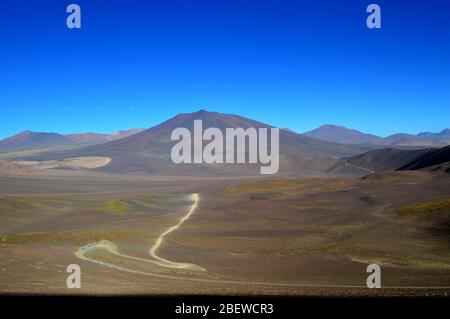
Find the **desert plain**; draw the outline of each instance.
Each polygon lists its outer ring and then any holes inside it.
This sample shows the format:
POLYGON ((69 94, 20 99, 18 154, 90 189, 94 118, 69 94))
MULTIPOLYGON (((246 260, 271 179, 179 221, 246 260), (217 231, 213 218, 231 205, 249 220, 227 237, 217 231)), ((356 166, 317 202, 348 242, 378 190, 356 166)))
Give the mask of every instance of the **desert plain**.
POLYGON ((42 170, 37 174, 0 176, 0 292, 4 293, 113 295, 162 294, 300 295, 352 296, 359 295, 446 295, 450 292, 449 218, 450 199, 450 180, 447 173, 439 171, 409 171, 377 173, 348 178, 305 178, 213 177, 115 175, 98 172, 59 169, 55 170, 42 170), (373 263, 380 264, 382 272, 382 289, 367 289, 367 266, 373 263), (77 263, 81 270, 81 289, 68 289, 66 266, 77 263))

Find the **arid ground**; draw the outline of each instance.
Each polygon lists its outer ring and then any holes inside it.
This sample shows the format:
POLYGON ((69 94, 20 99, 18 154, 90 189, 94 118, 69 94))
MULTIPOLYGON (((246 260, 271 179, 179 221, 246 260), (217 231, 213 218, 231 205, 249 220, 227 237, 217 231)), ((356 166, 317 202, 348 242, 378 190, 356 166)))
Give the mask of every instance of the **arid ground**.
POLYGON ((370 174, 364 177, 344 178, 299 178, 295 179, 161 177, 122 175, 55 170, 46 175, 0 176, 0 293, 98 294, 267 294, 290 295, 447 295, 450 291, 450 180, 447 173, 439 172, 408 171, 370 174), (382 289, 366 288, 366 266, 372 263, 380 264, 382 271, 382 289), (70 263, 81 266, 81 289, 68 289, 66 268, 70 263))

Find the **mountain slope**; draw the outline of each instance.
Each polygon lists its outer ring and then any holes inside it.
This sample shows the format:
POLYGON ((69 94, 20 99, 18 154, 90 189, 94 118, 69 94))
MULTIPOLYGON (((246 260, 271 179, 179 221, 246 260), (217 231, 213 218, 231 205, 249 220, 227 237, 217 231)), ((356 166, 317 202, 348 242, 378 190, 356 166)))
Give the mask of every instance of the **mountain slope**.
POLYGON ((450 161, 450 146, 439 148, 429 148, 410 150, 406 150, 389 148, 374 150, 358 155, 344 158, 339 161, 332 167, 331 171, 337 172, 341 172, 344 170, 349 170, 349 165, 352 170, 356 170, 359 168, 371 170, 377 172, 401 170, 413 170, 420 169, 436 165, 445 163, 450 161))
POLYGON ((428 152, 417 158, 407 164, 402 166, 397 170, 414 170, 445 163, 450 162, 450 145, 442 148, 428 152))
POLYGON ((370 151, 366 153, 351 157, 346 161, 349 163, 361 167, 367 168, 374 171, 387 171, 396 170, 401 167, 413 161, 418 159, 427 154, 433 151, 433 149, 402 150, 398 149, 386 148, 388 149, 383 149, 370 151))

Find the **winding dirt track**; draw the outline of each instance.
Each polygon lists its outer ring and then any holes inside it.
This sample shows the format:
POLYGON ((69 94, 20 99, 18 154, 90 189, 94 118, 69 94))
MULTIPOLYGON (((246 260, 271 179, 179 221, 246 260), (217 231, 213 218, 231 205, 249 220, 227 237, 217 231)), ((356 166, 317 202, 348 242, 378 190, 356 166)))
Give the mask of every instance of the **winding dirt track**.
MULTIPOLYGON (((181 263, 170 261, 164 258, 157 256, 156 252, 163 242, 165 236, 179 228, 195 211, 198 206, 199 198, 199 194, 192 194, 191 196, 194 202, 186 215, 180 219, 178 223, 162 233, 157 239, 154 245, 149 249, 149 254, 154 260, 147 259, 128 255, 120 253, 119 250, 115 244, 106 240, 102 240, 98 242, 92 243, 82 247, 76 252, 76 256, 84 260, 86 260, 114 268, 124 270, 124 268, 87 257, 86 254, 102 248, 115 255, 134 260, 152 263, 162 267, 180 269, 200 271, 206 271, 206 269, 196 265, 188 263, 181 263)), ((128 271, 139 273, 133 270, 128 271)))
POLYGON ((164 237, 177 229, 193 214, 198 206, 199 196, 198 194, 193 194, 192 197, 195 203, 191 207, 188 213, 182 218, 180 220, 177 224, 171 227, 160 235, 157 239, 154 245, 149 249, 149 255, 159 261, 160 261, 159 265, 170 268, 177 268, 195 270, 205 271, 207 270, 199 266, 193 264, 173 262, 158 256, 156 254, 157 249, 160 247, 164 239, 164 237))
POLYGON ((371 174, 375 173, 375 171, 365 168, 349 163, 348 160, 345 160, 344 165, 350 167, 351 167, 362 170, 369 172, 371 174))
MULTIPOLYGON (((348 288, 367 289, 367 285, 334 285, 312 284, 306 284, 287 282, 278 282, 248 281, 234 280, 224 280, 201 278, 197 278, 168 275, 157 273, 140 271, 131 269, 118 265, 94 259, 87 256, 87 254, 101 249, 117 256, 133 260, 154 264, 162 267, 198 271, 207 271, 204 268, 194 264, 173 262, 158 256, 156 252, 163 242, 164 238, 169 234, 179 228, 195 211, 198 206, 200 198, 198 194, 191 194, 192 198, 194 202, 186 215, 182 217, 178 223, 162 233, 157 239, 155 243, 149 250, 149 255, 154 259, 149 259, 128 255, 121 253, 115 244, 107 240, 103 240, 80 247, 75 255, 81 259, 107 267, 126 272, 147 276, 165 279, 170 279, 206 283, 236 285, 254 285, 280 287, 292 287, 305 288, 309 287, 320 288, 348 288)), ((434 287, 412 286, 382 286, 383 289, 443 289, 448 290, 450 287, 434 287)))

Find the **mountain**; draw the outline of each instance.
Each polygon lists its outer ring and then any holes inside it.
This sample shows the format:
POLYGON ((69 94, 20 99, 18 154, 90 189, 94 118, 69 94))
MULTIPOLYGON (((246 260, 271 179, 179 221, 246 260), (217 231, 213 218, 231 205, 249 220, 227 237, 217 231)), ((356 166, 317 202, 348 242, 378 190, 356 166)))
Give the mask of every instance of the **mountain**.
POLYGON ((60 134, 54 133, 32 132, 30 131, 25 131, 18 134, 0 141, 0 152, 5 152, 19 150, 30 149, 38 147, 45 147, 63 145, 72 143, 71 142, 70 138, 60 134))
POLYGON ((49 133, 25 131, 13 136, 0 141, 0 152, 8 152, 22 150, 28 150, 32 149, 68 145, 96 144, 115 140, 135 134, 143 130, 141 129, 130 129, 132 130, 121 131, 111 134, 98 134, 94 133, 76 134, 72 134, 64 135, 56 133, 49 133))
MULTIPOLYGON (((439 147, 447 144, 444 137, 446 133, 442 134, 441 140, 437 137, 433 138, 428 138, 429 135, 424 135, 418 136, 410 134, 400 133, 389 136, 385 138, 370 134, 368 134, 341 126, 327 124, 316 129, 305 133, 303 135, 319 139, 338 143, 364 145, 395 146, 410 146, 429 147, 434 146, 439 147)), ((445 129, 444 131, 438 134, 445 132, 445 129)))
MULTIPOLYGON (((177 128, 184 127, 192 131, 194 120, 203 120, 203 130, 210 127, 215 127, 220 129, 224 132, 226 128, 272 127, 272 126, 233 114, 225 114, 201 110, 194 113, 180 114, 158 125, 133 135, 113 141, 69 151, 52 152, 35 157, 21 158, 29 160, 48 160, 72 157, 93 156, 108 157, 112 159, 110 164, 99 169, 105 171, 116 173, 129 173, 199 175, 259 174, 260 164, 213 164, 209 165, 203 164, 174 164, 171 159, 170 154, 172 147, 176 142, 171 140, 172 131, 177 128)), ((369 150, 369 148, 357 146, 339 144, 316 139, 286 130, 280 130, 280 172, 287 174, 298 174, 314 172, 323 172, 340 157, 354 155, 369 150)))
POLYGON ((332 167, 331 171, 336 172, 340 172, 352 170, 355 171, 371 170, 377 172, 400 170, 415 170, 450 162, 450 146, 440 148, 426 148, 411 150, 397 149, 389 148, 373 150, 354 156, 344 158, 339 161, 332 167))
POLYGON ((366 134, 359 131, 347 128, 343 126, 333 125, 327 124, 320 127, 311 131, 306 132, 303 135, 319 139, 338 143, 351 144, 369 144, 382 145, 384 140, 376 135, 366 134))
POLYGON ((68 137, 73 143, 78 144, 94 144, 106 142, 111 141, 129 136, 140 132, 145 129, 131 129, 129 130, 122 130, 115 133, 109 134, 90 133, 74 134, 69 134, 64 136, 68 137))
POLYGON ((416 136, 416 135, 402 133, 398 133, 384 138, 383 141, 384 141, 383 145, 400 146, 422 146, 426 147, 433 146, 443 146, 443 143, 435 140, 432 140, 416 136))
POLYGON ((432 140, 440 141, 450 143, 450 129, 447 128, 438 133, 426 132, 419 133, 418 136, 424 138, 432 140))
POLYGON ((71 143, 78 144, 88 144, 101 143, 105 142, 110 141, 109 136, 108 134, 90 133, 83 133, 79 134, 69 134, 65 136, 69 138, 71 142, 71 143))

